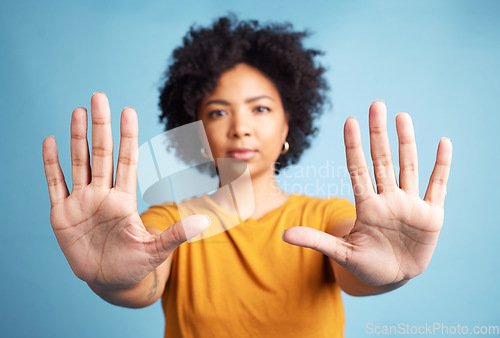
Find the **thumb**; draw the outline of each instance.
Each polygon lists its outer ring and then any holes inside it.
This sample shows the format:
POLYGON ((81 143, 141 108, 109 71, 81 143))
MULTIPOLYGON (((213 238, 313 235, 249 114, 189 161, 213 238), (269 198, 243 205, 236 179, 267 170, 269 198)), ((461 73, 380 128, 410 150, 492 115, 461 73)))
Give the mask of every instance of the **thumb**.
POLYGON ((160 234, 156 236, 152 244, 155 248, 156 253, 156 257, 158 260, 158 264, 162 262, 170 256, 176 248, 186 241, 198 235, 208 228, 211 224, 211 220, 209 216, 204 214, 200 214, 196 215, 192 215, 182 219, 171 226, 160 234))
POLYGON ((336 261, 340 266, 347 267, 352 251, 352 245, 346 242, 341 238, 339 238, 324 232, 313 228, 302 226, 294 226, 283 231, 282 236, 283 241, 293 245, 310 248, 320 252, 336 261))

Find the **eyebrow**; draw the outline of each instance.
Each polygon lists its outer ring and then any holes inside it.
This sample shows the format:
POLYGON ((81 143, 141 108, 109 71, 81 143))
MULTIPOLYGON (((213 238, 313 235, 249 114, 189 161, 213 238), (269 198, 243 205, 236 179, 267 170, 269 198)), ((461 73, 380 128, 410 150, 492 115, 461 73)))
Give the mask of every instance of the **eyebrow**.
MULTIPOLYGON (((211 100, 207 102, 204 104, 205 107, 211 104, 217 104, 229 106, 231 104, 227 101, 223 100, 211 100)), ((245 100, 245 103, 249 103, 265 98, 269 99, 273 101, 274 101, 272 98, 266 95, 261 95, 259 96, 258 96, 245 100)))

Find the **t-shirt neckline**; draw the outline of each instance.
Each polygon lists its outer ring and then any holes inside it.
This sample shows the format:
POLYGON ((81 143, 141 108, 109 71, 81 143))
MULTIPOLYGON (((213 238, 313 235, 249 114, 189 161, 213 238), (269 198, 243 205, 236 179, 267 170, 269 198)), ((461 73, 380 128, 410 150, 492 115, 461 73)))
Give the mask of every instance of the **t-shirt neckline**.
MULTIPOLYGON (((292 193, 287 199, 286 201, 276 208, 272 210, 269 211, 263 215, 257 218, 250 217, 242 221, 242 223, 245 222, 259 222, 269 217, 274 214, 274 213, 279 211, 291 203, 291 201, 296 198, 294 197, 300 196, 296 193, 292 193)), ((206 194, 206 199, 220 211, 224 213, 233 217, 235 216, 235 215, 219 206, 213 199, 210 195, 206 194)))

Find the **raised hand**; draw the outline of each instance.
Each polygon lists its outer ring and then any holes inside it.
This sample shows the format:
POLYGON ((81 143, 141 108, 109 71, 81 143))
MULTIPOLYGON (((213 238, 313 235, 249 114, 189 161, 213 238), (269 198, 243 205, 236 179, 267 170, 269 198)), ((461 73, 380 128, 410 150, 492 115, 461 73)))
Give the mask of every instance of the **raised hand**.
POLYGON ((351 272, 363 282, 370 285, 385 285, 411 279, 424 271, 431 260, 444 219, 444 204, 452 154, 452 144, 448 138, 444 138, 439 142, 436 161, 424 199, 419 198, 418 169, 417 153, 413 126, 410 116, 405 113, 397 114, 396 121, 399 143, 399 158, 400 164, 399 187, 397 183, 386 128, 386 105, 379 100, 371 104, 369 120, 371 149, 377 192, 374 188, 361 145, 360 128, 354 117, 347 120, 344 127, 347 164, 351 177, 355 199, 357 217, 350 233, 341 239, 311 228, 295 227, 288 229, 285 240, 289 243, 315 249, 323 253, 351 272))
POLYGON ((55 141, 53 137, 46 138, 43 143, 43 157, 51 204, 50 220, 58 242, 72 269, 77 277, 99 288, 121 288, 131 286, 139 282, 166 259, 178 245, 203 231, 210 223, 206 216, 198 215, 190 216, 170 227, 158 236, 154 236, 146 230, 137 211, 136 194, 138 147, 138 125, 137 114, 133 108, 124 108, 121 117, 121 137, 115 184, 113 186, 113 145, 111 129, 109 103, 105 94, 100 92, 93 95, 91 101, 92 125, 92 164, 90 160, 87 138, 87 111, 83 108, 74 109, 71 124, 71 154, 73 185, 70 195, 59 163, 55 141))

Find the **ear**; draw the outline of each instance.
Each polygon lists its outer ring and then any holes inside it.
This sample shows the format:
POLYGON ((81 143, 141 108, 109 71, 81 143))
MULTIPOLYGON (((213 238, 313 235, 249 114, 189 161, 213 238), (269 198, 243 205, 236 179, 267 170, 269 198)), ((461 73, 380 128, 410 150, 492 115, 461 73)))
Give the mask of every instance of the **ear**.
POLYGON ((290 117, 289 113, 285 112, 285 119, 282 134, 282 142, 283 144, 286 140, 288 134, 289 128, 289 123, 290 117))

